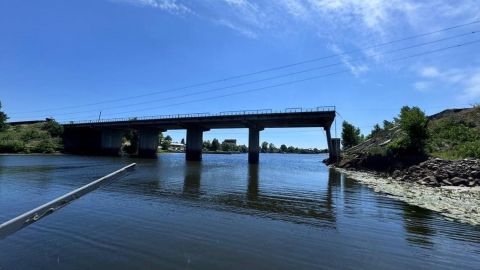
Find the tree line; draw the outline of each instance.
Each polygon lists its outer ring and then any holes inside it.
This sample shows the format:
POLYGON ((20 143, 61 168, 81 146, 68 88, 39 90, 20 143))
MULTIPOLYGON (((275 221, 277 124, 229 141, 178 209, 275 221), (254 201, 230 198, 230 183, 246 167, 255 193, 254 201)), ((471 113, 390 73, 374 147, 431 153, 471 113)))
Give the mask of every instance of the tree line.
MULTIPOLYGON (((311 154, 328 153, 327 149, 319 149, 315 148, 311 149, 300 148, 283 144, 278 148, 272 143, 265 141, 260 145, 260 153, 300 153, 311 154)), ((221 143, 216 137, 212 140, 207 140, 203 141, 203 151, 211 151, 215 152, 219 151, 228 152, 239 152, 244 153, 248 152, 248 147, 245 145, 240 145, 234 144, 225 140, 221 143)), ((169 150, 172 143, 172 139, 170 135, 165 136, 160 132, 159 141, 159 145, 161 149, 165 151, 169 150)), ((181 139, 181 144, 185 144, 185 139, 181 139)))

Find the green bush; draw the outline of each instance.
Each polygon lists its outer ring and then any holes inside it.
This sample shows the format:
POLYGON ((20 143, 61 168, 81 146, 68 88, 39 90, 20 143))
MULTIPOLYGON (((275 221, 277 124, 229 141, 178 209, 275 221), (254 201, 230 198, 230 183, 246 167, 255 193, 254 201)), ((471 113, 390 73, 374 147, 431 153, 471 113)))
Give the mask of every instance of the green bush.
POLYGON ((63 126, 59 124, 59 123, 52 119, 49 119, 43 124, 42 129, 43 130, 47 131, 52 137, 58 137, 62 135, 63 133, 63 126))
MULTIPOLYGON (((8 116, 2 111, 0 111, 0 131, 6 130, 8 128, 8 124, 5 122, 8 120, 8 116)), ((2 108, 1 101, 0 103, 0 109, 2 108)))
POLYGON ((430 126, 430 137, 428 141, 428 151, 434 156, 448 159, 471 158, 480 158, 480 130, 470 124, 462 123, 457 123, 451 119, 445 119, 443 120, 435 121, 430 126))
POLYGON ((39 153, 52 153, 56 151, 57 145, 57 144, 50 139, 46 139, 48 140, 43 140, 38 143, 33 147, 32 152, 39 153))
POLYGON ((398 120, 401 128, 405 135, 397 142, 391 145, 392 149, 402 150, 408 153, 417 154, 423 154, 425 150, 426 142, 428 138, 428 130, 427 125, 429 120, 421 109, 417 107, 412 107, 404 106, 401 110, 398 120))
POLYGON ((26 148, 25 149, 25 145, 22 141, 14 140, 0 140, 0 152, 7 153, 17 153, 24 152, 26 148))
POLYGON ((476 140, 478 141, 468 142, 460 146, 458 150, 460 156, 465 157, 476 158, 480 158, 480 140, 476 140))

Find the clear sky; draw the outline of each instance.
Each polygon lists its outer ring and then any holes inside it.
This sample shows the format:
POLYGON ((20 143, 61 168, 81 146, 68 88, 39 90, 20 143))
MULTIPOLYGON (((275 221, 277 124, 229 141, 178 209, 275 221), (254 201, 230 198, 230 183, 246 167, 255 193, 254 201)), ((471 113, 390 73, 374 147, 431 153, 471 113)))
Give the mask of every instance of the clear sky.
MULTIPOLYGON (((274 1, 232 0, 24 0, 18 1, 0 0, 0 98, 4 110, 12 121, 55 117, 58 121, 96 119, 102 110, 102 118, 107 118, 204 112, 212 113, 251 109, 269 109, 278 110, 294 107, 307 108, 334 104, 339 114, 337 125, 344 119, 360 127, 363 134, 368 134, 374 124, 394 117, 402 105, 419 105, 428 115, 450 107, 464 107, 480 101, 480 42, 480 23, 470 23, 480 20, 480 3, 476 0, 467 1, 367 0, 278 0, 274 1), (198 84, 251 73, 285 65, 289 67, 199 86, 198 84)), ((326 143, 321 129, 274 129, 262 131, 261 139, 279 144, 324 148, 326 143)), ((240 143, 247 143, 247 129, 215 130, 205 133, 205 138, 238 138, 240 143)), ((167 132, 177 141, 186 136, 184 131, 167 132)))

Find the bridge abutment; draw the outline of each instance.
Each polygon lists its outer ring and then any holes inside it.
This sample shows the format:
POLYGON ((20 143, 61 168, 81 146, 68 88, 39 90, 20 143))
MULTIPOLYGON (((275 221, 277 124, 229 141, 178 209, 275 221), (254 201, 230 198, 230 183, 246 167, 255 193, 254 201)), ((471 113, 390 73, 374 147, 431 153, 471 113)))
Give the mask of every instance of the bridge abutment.
POLYGON ((138 132, 138 156, 141 157, 155 157, 157 154, 159 142, 159 136, 160 130, 158 129, 139 129, 138 132))
POLYGON ((260 142, 260 131, 264 129, 262 128, 258 128, 254 127, 256 128, 249 128, 249 137, 248 158, 248 163, 253 164, 258 164, 259 162, 260 142))
POLYGON ((186 155, 186 160, 189 161, 201 161, 202 159, 203 136, 203 131, 204 133, 205 129, 199 128, 188 128, 187 130, 186 151, 185 149, 186 155))

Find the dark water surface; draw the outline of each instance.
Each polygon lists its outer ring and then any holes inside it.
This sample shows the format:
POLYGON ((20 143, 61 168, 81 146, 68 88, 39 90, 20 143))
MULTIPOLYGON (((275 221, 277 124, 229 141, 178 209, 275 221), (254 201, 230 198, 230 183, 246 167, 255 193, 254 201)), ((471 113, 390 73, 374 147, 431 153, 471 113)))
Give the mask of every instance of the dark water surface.
POLYGON ((320 161, 326 157, 319 155, 289 155, 273 154, 261 155, 261 165, 248 167, 246 155, 205 155, 202 163, 186 163, 183 154, 165 154, 154 160, 141 160, 99 157, 55 156, 0 156, 0 223, 5 221, 121 167, 130 162, 138 162, 137 170, 125 178, 91 193, 53 214, 5 239, 0 240, 0 269, 446 269, 480 269, 480 228, 445 220, 436 213, 388 198, 324 166, 320 161))

